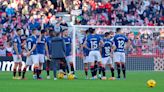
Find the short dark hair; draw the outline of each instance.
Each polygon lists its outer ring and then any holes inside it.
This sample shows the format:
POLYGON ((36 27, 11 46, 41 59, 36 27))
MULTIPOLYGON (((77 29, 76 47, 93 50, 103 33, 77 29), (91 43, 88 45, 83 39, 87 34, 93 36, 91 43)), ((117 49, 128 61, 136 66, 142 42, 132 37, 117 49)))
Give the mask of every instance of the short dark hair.
POLYGON ((85 32, 87 35, 89 32, 88 28, 85 32))
POLYGON ((91 28, 89 28, 88 30, 92 35, 95 31, 95 29, 91 28))
POLYGON ((17 32, 21 30, 20 28, 17 28, 16 31, 17 32))
POLYGON ((41 34, 44 34, 46 32, 43 28, 41 31, 41 34))
POLYGON ((36 28, 35 28, 31 30, 33 31, 32 32, 36 31, 36 28))
POLYGON ((110 35, 110 33, 109 32, 105 32, 104 36, 106 37, 110 35))
POLYGON ((116 33, 117 33, 121 31, 121 28, 116 28, 116 33))
POLYGON ((49 29, 49 34, 52 38, 53 36, 54 30, 52 29, 50 31, 49 29))

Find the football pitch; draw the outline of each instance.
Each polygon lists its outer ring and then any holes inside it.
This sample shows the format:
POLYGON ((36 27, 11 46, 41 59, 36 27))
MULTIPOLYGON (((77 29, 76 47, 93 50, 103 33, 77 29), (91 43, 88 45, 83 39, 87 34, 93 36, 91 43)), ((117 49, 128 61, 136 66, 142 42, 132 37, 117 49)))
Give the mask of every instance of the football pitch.
POLYGON ((46 74, 44 71, 42 75, 44 79, 45 80, 33 80, 32 77, 32 72, 27 72, 26 77, 29 79, 25 80, 13 80, 12 77, 12 72, 0 72, 0 92, 164 92, 164 72, 127 72, 127 78, 126 80, 120 79, 122 80, 112 80, 114 81, 108 80, 85 80, 83 71, 82 73, 81 71, 77 72, 78 79, 76 80, 67 80, 65 79, 61 80, 59 79, 55 81, 52 78, 49 80, 46 79, 46 74), (152 88, 147 87, 146 82, 150 79, 154 79, 157 83, 156 87, 152 88))

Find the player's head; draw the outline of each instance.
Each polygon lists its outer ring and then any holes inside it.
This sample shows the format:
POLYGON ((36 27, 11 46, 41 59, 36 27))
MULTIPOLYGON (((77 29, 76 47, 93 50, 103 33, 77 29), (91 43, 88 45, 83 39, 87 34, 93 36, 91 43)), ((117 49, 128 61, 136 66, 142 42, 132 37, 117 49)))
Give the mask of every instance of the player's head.
POLYGON ((85 31, 86 36, 87 35, 90 33, 88 29, 85 31))
POLYGON ((116 32, 117 34, 121 34, 121 28, 116 28, 116 32))
POLYGON ((21 29, 17 28, 19 29, 16 29, 17 35, 21 35, 21 29))
POLYGON ((45 35, 46 31, 47 30, 42 29, 41 32, 42 35, 45 35))
POLYGON ((91 28, 88 29, 91 34, 95 34, 95 29, 91 28))
POLYGON ((63 32, 63 36, 68 36, 68 29, 64 29, 63 32))
POLYGON ((114 32, 111 31, 109 32, 110 38, 114 36, 114 32))
POLYGON ((49 36, 52 37, 54 36, 54 30, 50 29, 49 32, 49 36))
POLYGON ((109 38, 110 37, 110 33, 109 32, 105 32, 104 36, 105 38, 109 38))
POLYGON ((33 35, 36 35, 37 33, 37 29, 33 29, 32 32, 33 35))

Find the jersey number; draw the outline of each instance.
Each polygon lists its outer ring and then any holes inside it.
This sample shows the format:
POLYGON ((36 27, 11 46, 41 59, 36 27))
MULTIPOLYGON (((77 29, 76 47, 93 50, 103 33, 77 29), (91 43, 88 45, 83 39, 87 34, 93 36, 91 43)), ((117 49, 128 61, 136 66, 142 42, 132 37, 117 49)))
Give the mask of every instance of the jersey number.
POLYGON ((31 50, 32 48, 31 42, 28 42, 27 44, 28 50, 31 50))
POLYGON ((97 41, 91 41, 91 49, 95 49, 99 47, 98 46, 97 41))
POLYGON ((104 48, 105 50, 105 56, 109 56, 110 54, 110 47, 106 47, 104 48))
POLYGON ((119 40, 118 43, 118 48, 124 48, 124 41, 123 40, 119 40))

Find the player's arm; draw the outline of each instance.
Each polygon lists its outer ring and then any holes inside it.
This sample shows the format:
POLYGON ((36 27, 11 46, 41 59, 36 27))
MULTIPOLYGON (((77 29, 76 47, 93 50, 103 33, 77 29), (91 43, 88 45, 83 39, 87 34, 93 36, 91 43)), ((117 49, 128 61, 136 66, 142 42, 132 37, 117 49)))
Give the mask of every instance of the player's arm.
POLYGON ((62 40, 62 45, 64 53, 66 52, 66 46, 64 42, 64 40, 62 40))
POLYGON ((113 57, 113 53, 116 48, 114 45, 112 45, 111 50, 110 56, 113 57))
POLYGON ((20 55, 19 54, 17 46, 17 42, 16 44, 17 40, 16 38, 14 41, 14 49, 16 53, 16 55, 20 55))
POLYGON ((26 40, 24 40, 21 45, 22 47, 26 45, 26 40))
POLYGON ((31 50, 28 51, 27 56, 31 56, 30 55, 36 48, 36 41, 35 39, 34 44, 31 50))
POLYGON ((41 41, 41 39, 42 35, 40 34, 38 39, 37 42, 38 43, 42 42, 41 41))
POLYGON ((100 40, 100 46, 103 47, 104 45, 104 44, 103 40, 100 40))
POLYGON ((126 49, 129 48, 130 48, 131 44, 131 40, 130 42, 129 38, 126 44, 126 49))
POLYGON ((87 46, 87 41, 85 39, 83 46, 85 48, 89 50, 91 49, 87 46))
POLYGON ((29 52, 31 55, 31 51, 32 53, 36 48, 36 44, 34 44, 32 48, 29 52))
POLYGON ((49 52, 47 43, 45 41, 45 45, 46 55, 49 59, 49 52))

